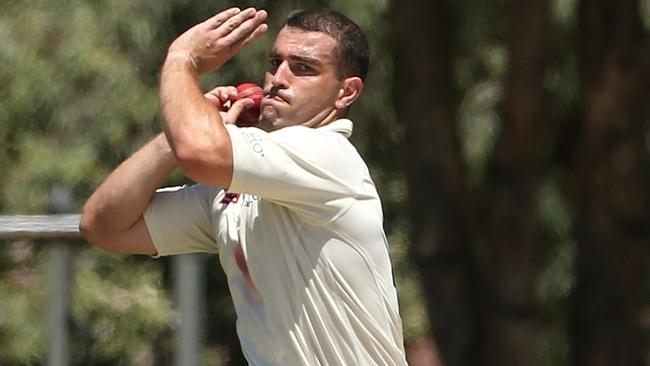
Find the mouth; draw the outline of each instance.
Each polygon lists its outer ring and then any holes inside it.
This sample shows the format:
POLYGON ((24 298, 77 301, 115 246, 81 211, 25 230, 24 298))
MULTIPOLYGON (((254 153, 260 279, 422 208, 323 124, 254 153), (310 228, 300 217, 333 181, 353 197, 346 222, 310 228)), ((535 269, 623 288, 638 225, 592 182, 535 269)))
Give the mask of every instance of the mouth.
POLYGON ((272 87, 272 89, 264 91, 263 98, 264 99, 272 101, 287 103, 288 105, 290 98, 287 94, 287 93, 282 90, 274 89, 272 87))

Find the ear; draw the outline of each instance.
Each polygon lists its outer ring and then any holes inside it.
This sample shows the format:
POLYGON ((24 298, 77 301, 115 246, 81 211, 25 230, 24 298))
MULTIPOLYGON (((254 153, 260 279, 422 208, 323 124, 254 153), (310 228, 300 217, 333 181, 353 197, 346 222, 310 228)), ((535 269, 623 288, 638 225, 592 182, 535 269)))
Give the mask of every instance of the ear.
POLYGON ((336 109, 342 110, 347 108, 354 103, 361 93, 363 88, 364 83, 362 79, 358 77, 348 77, 343 80, 335 104, 336 109))

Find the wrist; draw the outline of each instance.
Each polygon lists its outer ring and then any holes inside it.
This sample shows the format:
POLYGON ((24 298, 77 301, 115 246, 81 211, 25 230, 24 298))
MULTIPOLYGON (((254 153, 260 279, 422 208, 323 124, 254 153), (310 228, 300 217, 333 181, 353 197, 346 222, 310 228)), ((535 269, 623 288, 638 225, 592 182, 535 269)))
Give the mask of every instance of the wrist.
POLYGON ((165 134, 161 133, 154 138, 154 144, 159 156, 160 156, 166 165, 170 165, 174 167, 177 165, 177 162, 174 154, 165 134))
POLYGON ((189 52, 179 51, 170 50, 167 54, 164 64, 170 66, 174 65, 185 68, 189 68, 192 72, 196 73, 197 69, 196 62, 189 52))

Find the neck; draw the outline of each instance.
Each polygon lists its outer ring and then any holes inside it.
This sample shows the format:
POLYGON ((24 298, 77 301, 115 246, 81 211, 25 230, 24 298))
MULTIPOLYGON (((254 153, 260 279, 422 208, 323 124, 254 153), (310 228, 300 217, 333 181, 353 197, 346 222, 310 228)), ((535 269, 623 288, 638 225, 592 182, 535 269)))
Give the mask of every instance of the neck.
POLYGON ((318 128, 327 125, 336 120, 340 118, 339 114, 339 110, 333 108, 333 109, 324 111, 318 114, 311 119, 300 125, 313 128, 318 128))

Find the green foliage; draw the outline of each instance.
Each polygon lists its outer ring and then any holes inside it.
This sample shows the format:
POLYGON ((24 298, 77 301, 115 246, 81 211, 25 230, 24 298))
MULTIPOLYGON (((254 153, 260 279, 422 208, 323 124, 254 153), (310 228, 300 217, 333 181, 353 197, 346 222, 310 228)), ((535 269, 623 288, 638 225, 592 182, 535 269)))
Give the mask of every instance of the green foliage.
POLYGON ((82 197, 87 196, 109 169, 127 156, 137 142, 146 138, 156 129, 157 98, 155 76, 144 73, 147 64, 163 57, 162 49, 155 40, 157 27, 165 21, 160 7, 108 2, 98 5, 88 2, 75 1, 71 2, 14 2, 4 9, 0 22, 3 38, 0 61, 4 66, 0 73, 0 79, 4 87, 0 95, 0 145, 2 150, 0 164, 6 176, 0 186, 4 212, 39 212, 47 204, 47 188, 56 182, 70 186, 82 197))
POLYGON ((160 350, 156 346, 155 342, 160 334, 171 334, 173 315, 169 295, 163 287, 162 268, 153 260, 125 260, 121 257, 96 251, 84 251, 76 260, 72 310, 73 319, 80 326, 79 333, 84 337, 75 337, 75 342, 83 352, 76 355, 79 359, 79 364, 88 364, 90 360, 112 360, 116 363, 121 360, 130 365, 141 365, 150 364, 159 357, 160 350))
POLYGON ((17 241, 10 246, 3 245, 1 254, 5 260, 0 274, 0 310, 0 341, 3 345, 0 355, 0 362, 12 364, 35 364, 42 363, 45 338, 45 318, 43 308, 47 294, 45 271, 45 263, 42 253, 36 253, 32 243, 25 241, 17 241))
MULTIPOLYGON (((43 213, 47 211, 52 187, 66 185, 74 191, 80 205, 111 169, 158 131, 158 72, 168 40, 176 30, 170 26, 171 7, 147 2, 15 1, 4 4, 0 17, 0 61, 3 65, 0 72, 0 168, 4 173, 0 188, 0 210, 6 213, 43 213)), ((71 356, 75 364, 115 364, 146 365, 169 356, 171 331, 172 319, 171 302, 162 275, 165 269, 162 262, 107 254, 85 248, 75 260, 76 283, 72 290, 73 348, 71 356)), ((45 350, 45 250, 29 249, 30 255, 15 260, 16 246, 33 248, 31 243, 20 242, 1 245, 11 250, 1 252, 0 287, 2 291, 0 323, 0 364, 42 364, 45 350)))

